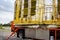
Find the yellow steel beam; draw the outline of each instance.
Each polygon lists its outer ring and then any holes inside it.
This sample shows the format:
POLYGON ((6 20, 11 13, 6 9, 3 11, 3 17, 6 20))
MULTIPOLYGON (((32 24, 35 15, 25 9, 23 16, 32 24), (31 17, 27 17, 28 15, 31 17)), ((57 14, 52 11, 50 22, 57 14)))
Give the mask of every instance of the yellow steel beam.
POLYGON ((15 15, 16 19, 14 20, 18 21, 19 20, 19 16, 20 6, 20 0, 16 0, 15 3, 15 15))
MULTIPOLYGON (((16 23, 14 24, 45 24, 43 23, 48 24, 59 24, 60 23, 60 19, 57 19, 56 15, 57 17, 57 11, 56 0, 51 1, 54 3, 51 5, 45 5, 45 0, 27 0, 29 1, 25 0, 24 1, 23 3, 22 0, 16 0, 15 5, 15 18, 16 18, 14 22, 16 23), (48 7, 52 6, 53 11, 48 13, 51 13, 51 17, 53 14, 53 19, 49 19, 48 21, 45 17, 46 20, 43 20, 43 16, 44 16, 46 9, 45 11, 45 6, 49 6, 48 7), (35 19, 32 18, 33 16, 34 18, 35 19), (19 16, 20 16, 20 17, 19 18, 19 16), (20 21, 20 19, 21 19, 21 20, 20 21), (26 20, 26 21, 25 22, 25 20, 26 20), (57 21, 56 22, 56 20, 57 20, 57 21)), ((46 13, 47 14, 48 10, 46 13)), ((46 16, 47 16, 48 15, 46 15, 46 16)))

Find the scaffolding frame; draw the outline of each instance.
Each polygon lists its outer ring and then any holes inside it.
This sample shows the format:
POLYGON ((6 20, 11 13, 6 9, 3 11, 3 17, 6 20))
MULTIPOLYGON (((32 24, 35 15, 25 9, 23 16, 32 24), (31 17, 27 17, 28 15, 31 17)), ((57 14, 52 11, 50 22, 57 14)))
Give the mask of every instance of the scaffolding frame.
MULTIPOLYGON (((35 9, 35 15, 31 16, 31 8, 32 8, 32 6, 31 6, 31 2, 34 2, 35 0, 31 1, 31 0, 28 0, 28 7, 26 9, 28 9, 27 13, 28 12, 28 14, 24 13, 24 1, 23 4, 21 4, 22 2, 21 0, 16 0, 17 7, 16 7, 16 19, 14 21, 15 24, 59 24, 59 22, 57 18, 57 6, 56 6, 56 0, 52 0, 52 5, 45 5, 45 0, 36 0, 36 4, 35 5, 36 5, 36 9, 35 9), (50 6, 52 6, 52 9, 53 9, 52 12, 47 12, 45 7, 48 6, 47 8, 49 8, 50 6), (20 5, 22 5, 23 9, 20 10, 19 8, 21 7, 19 6, 17 1, 21 1, 20 3, 20 5), (49 17, 48 15, 50 15, 48 13, 51 13, 51 16, 50 19, 47 19, 47 17, 49 17), (21 11, 21 14, 20 13, 21 17, 20 18, 18 17, 19 16, 19 11, 21 11), (25 14, 28 16, 24 17, 25 14), (47 15, 45 16, 45 13, 46 13, 47 15), (38 15, 36 16, 36 15, 38 15), (37 18, 37 17, 39 17, 37 18), (54 10, 54 11, 53 11, 54 10), (46 12, 45 12, 46 11, 46 12), (44 18, 45 17, 45 18, 44 18), (33 19, 34 18, 34 19, 33 19), (21 19, 21 20, 20 20, 21 19)), ((34 6, 33 7, 34 8, 34 6)), ((50 9, 51 9, 51 8, 50 9)))

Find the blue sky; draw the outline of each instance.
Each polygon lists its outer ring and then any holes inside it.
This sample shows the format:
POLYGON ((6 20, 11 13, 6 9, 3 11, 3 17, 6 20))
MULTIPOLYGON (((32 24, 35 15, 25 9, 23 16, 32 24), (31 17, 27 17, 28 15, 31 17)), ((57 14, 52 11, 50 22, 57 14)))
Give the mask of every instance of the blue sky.
POLYGON ((13 20, 14 12, 14 1, 16 0, 0 0, 0 23, 5 24, 3 23, 8 23, 13 20))

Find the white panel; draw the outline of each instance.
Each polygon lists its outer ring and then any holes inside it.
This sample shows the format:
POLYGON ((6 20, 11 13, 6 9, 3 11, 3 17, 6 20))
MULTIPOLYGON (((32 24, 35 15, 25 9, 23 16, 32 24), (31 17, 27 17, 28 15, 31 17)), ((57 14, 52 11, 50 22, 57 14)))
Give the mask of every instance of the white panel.
POLYGON ((45 12, 53 12, 53 6, 45 6, 45 12))
POLYGON ((45 0, 45 4, 48 5, 52 5, 53 0, 45 0))
POLYGON ((39 39, 49 40, 49 30, 45 30, 39 29, 25 29, 25 37, 27 37, 39 39))
POLYGON ((52 18, 52 17, 51 13, 46 13, 47 19, 45 20, 51 20, 52 18))

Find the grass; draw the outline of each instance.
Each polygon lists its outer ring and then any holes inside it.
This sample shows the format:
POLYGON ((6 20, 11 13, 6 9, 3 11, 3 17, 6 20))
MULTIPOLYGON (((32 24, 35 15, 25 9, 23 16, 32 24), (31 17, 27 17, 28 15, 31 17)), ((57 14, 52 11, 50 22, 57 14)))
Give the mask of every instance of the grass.
POLYGON ((10 32, 10 30, 8 29, 4 29, 7 27, 3 26, 0 26, 0 30, 4 31, 5 32, 10 32))
POLYGON ((4 29, 2 25, 0 25, 0 29, 4 29))
POLYGON ((2 25, 1 27, 0 25, 0 29, 3 29, 2 25))
POLYGON ((11 30, 7 28, 10 28, 10 26, 6 26, 0 25, 0 29, 7 32, 8 31, 9 31, 11 30))

